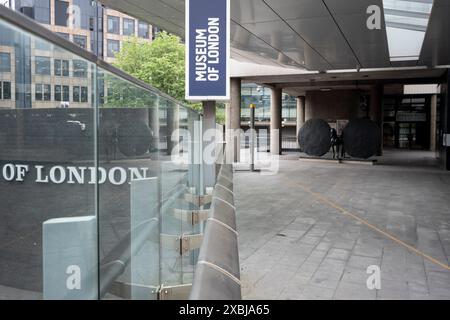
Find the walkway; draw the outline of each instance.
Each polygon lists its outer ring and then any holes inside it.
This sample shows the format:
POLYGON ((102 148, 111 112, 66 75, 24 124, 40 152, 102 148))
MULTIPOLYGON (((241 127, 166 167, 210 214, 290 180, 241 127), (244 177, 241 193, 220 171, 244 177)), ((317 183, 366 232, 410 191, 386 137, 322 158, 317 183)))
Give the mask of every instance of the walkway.
POLYGON ((393 152, 387 152, 383 164, 378 166, 304 162, 297 160, 295 155, 281 161, 279 174, 269 176, 247 172, 236 172, 234 177, 239 237, 239 244, 243 298, 248 299, 450 299, 450 173, 431 167, 418 167, 414 165, 432 164, 430 153, 405 153, 409 160, 402 165, 400 160, 403 156, 393 152), (367 268, 373 265, 381 267, 381 290, 368 290, 366 282, 368 277, 367 268), (410 161, 413 156, 417 161, 410 161))

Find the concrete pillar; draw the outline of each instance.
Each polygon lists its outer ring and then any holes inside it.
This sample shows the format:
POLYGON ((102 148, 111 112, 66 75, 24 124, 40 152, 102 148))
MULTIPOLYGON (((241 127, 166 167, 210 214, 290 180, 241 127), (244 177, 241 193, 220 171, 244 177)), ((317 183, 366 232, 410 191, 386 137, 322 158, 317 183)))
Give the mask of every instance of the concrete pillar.
POLYGON ((430 150, 432 151, 436 151, 436 143, 437 119, 437 96, 435 93, 431 98, 431 103, 430 108, 431 106, 430 115, 430 150))
POLYGON ((226 104, 225 116, 226 142, 226 150, 227 162, 240 162, 240 140, 241 118, 241 78, 231 78, 230 85, 230 102, 226 104))
MULTIPOLYGON (((441 101, 444 105, 443 115, 441 112, 441 121, 443 125, 443 133, 450 134, 450 69, 447 69, 447 74, 445 82, 442 84, 443 88, 443 98, 441 101)), ((450 147, 443 147, 443 153, 442 157, 445 163, 445 169, 450 171, 450 147)))
POLYGON ((382 104, 383 98, 383 85, 377 84, 371 87, 370 96, 369 115, 370 119, 376 123, 379 128, 380 132, 380 143, 377 154, 379 156, 381 156, 383 151, 383 108, 382 104))
POLYGON ((296 133, 298 136, 298 132, 305 122, 305 96, 300 96, 298 97, 297 98, 297 112, 296 129, 296 133))
POLYGON ((305 95, 305 122, 313 118, 314 115, 313 110, 314 96, 311 96, 311 93, 306 92, 305 95))
POLYGON ((203 101, 203 126, 202 124, 203 131, 203 149, 204 153, 203 158, 203 166, 204 188, 210 188, 215 186, 216 171, 215 156, 215 152, 216 148, 209 147, 212 143, 216 144, 215 131, 210 131, 216 129, 216 101, 203 101), (206 155, 209 158, 205 158, 205 153, 206 155), (207 135, 204 133, 208 131, 207 135), (207 152, 204 151, 208 148, 207 152))
POLYGON ((282 113, 282 89, 274 88, 271 94, 271 109, 270 132, 270 150, 272 155, 281 155, 281 129, 282 121, 281 117, 282 113))

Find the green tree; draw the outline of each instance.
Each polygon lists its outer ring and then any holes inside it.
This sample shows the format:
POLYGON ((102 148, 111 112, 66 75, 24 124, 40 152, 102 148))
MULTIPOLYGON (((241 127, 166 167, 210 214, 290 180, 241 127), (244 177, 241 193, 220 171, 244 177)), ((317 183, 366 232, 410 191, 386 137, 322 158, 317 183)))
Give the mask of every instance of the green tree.
POLYGON ((116 56, 116 60, 114 65, 137 78, 155 87, 173 97, 179 100, 184 100, 185 74, 185 48, 178 37, 162 31, 151 44, 147 42, 135 37, 124 42, 121 50, 116 56))
MULTIPOLYGON (((116 59, 114 65, 133 76, 149 84, 167 94, 181 101, 185 102, 192 108, 198 111, 202 112, 202 107, 201 103, 190 103, 185 100, 185 47, 180 38, 176 36, 163 31, 158 34, 155 40, 150 43, 139 38, 133 37, 124 42, 120 51, 116 55, 116 59)), ((224 112, 222 104, 218 104, 217 115, 217 122, 223 124, 224 122, 224 112)))

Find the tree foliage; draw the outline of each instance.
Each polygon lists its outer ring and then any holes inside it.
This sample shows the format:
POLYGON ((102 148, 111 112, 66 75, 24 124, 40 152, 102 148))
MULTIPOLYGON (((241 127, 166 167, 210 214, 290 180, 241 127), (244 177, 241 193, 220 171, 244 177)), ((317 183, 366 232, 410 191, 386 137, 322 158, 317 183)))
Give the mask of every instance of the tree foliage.
POLYGON ((116 56, 115 66, 121 69, 139 79, 155 87, 173 97, 179 100, 184 100, 185 80, 185 49, 179 37, 161 31, 153 42, 149 43, 138 38, 134 37, 124 42, 121 50, 116 56))
MULTIPOLYGON (((116 59, 114 65, 133 76, 149 84, 167 94, 179 100, 187 103, 192 108, 198 111, 202 112, 202 107, 201 103, 189 103, 185 101, 185 46, 177 36, 161 31, 157 36, 155 40, 150 43, 139 38, 133 37, 124 42, 120 51, 116 55, 116 59)), ((224 123, 224 111, 222 105, 218 105, 217 114, 217 123, 224 123)))

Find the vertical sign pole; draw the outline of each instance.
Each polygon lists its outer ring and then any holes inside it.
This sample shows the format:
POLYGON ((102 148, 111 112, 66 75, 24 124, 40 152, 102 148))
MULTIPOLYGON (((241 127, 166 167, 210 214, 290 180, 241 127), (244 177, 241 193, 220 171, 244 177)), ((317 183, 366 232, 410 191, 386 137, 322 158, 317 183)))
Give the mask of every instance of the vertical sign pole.
POLYGON ((250 104, 250 130, 251 134, 250 141, 250 158, 251 156, 250 163, 250 171, 255 171, 254 165, 255 163, 255 139, 256 135, 255 128, 255 104, 250 104))

